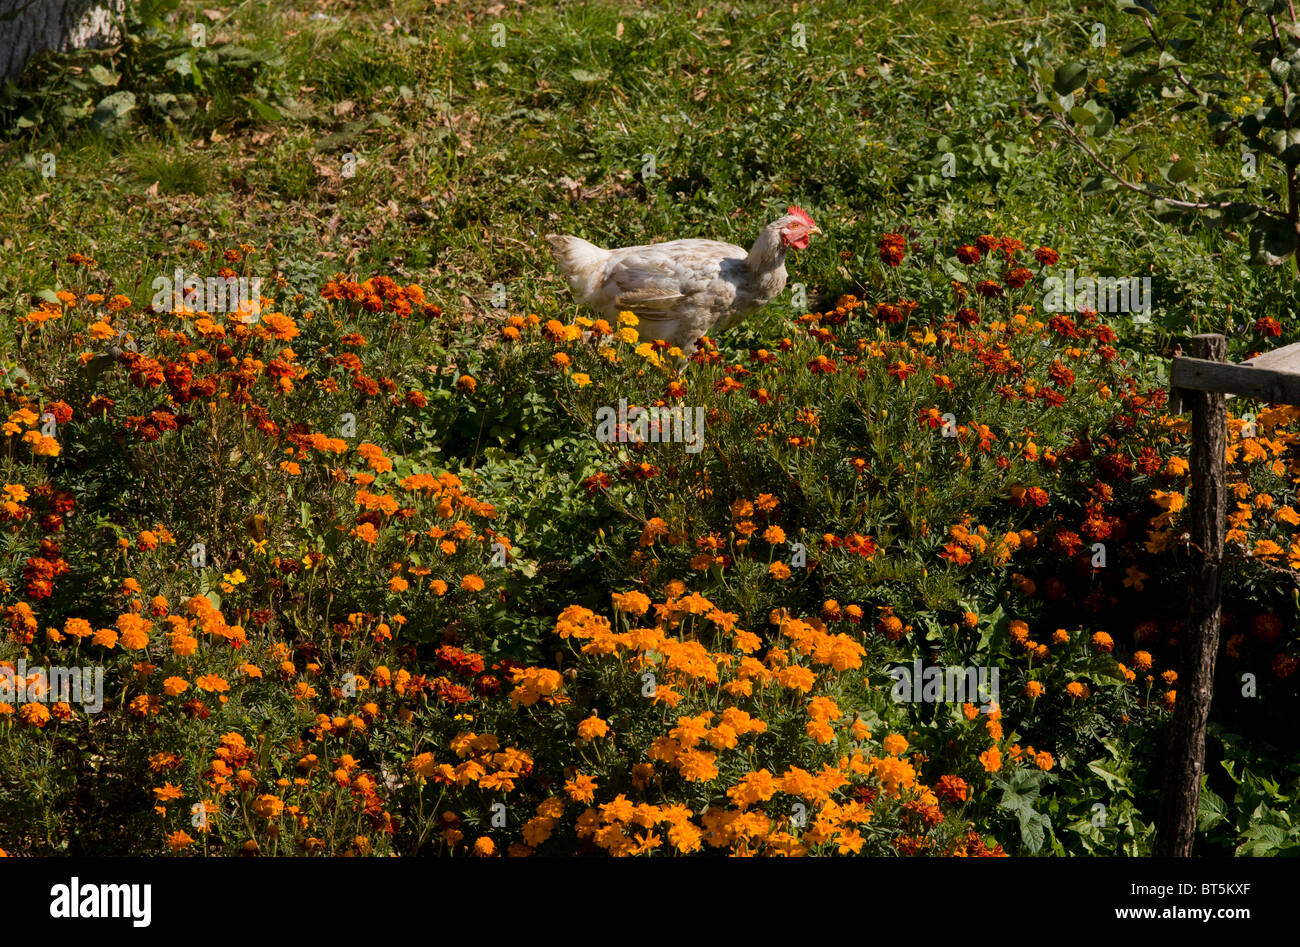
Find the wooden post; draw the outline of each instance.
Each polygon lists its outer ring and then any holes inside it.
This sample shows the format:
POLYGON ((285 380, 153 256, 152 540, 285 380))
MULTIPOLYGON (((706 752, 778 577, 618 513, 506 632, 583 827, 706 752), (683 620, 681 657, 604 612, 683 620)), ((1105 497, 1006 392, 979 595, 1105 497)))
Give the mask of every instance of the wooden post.
MULTIPOLYGON (((1191 548, 1187 624, 1181 644, 1181 655, 1168 753, 1166 757, 1154 850, 1154 855, 1190 857, 1194 843, 1205 752, 1205 733, 1211 701, 1221 619, 1221 565, 1224 543, 1226 412, 1224 393, 1184 389, 1180 393, 1183 403, 1192 410, 1191 489, 1191 548)), ((1216 362, 1222 361, 1227 353, 1225 336, 1204 333, 1193 338, 1193 357, 1216 362)))

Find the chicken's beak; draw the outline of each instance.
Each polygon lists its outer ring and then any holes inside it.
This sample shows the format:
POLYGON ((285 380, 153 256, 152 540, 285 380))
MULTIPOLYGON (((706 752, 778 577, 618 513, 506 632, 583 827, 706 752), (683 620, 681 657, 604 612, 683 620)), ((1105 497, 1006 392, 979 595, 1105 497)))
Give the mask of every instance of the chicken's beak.
POLYGON ((819 227, 815 224, 813 224, 808 232, 810 235, 823 233, 819 227))

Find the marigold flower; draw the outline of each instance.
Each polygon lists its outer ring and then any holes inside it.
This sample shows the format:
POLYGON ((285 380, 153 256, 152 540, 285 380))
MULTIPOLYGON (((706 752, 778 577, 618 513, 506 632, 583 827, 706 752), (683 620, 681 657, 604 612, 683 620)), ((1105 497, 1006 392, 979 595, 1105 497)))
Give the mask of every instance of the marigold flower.
POLYGON ((1002 761, 1001 751, 995 746, 989 748, 979 755, 979 759, 986 771, 991 773, 997 772, 1001 769, 1002 761))
POLYGON ((883 739, 882 744, 883 749, 891 756, 900 756, 907 750, 909 745, 907 740, 903 736, 896 734, 890 734, 883 739))

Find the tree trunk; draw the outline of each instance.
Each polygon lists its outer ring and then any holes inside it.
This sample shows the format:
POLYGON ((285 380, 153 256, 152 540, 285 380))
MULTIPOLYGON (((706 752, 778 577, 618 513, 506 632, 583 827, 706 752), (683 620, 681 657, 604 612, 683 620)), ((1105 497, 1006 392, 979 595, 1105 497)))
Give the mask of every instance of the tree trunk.
POLYGON ((45 50, 62 51, 86 48, 101 48, 118 42, 120 38, 116 18, 125 10, 125 0, 0 0, 0 82, 16 79, 32 56, 45 50))
MULTIPOLYGON (((1195 837, 1205 751, 1205 732, 1210 708, 1221 621, 1221 563, 1224 545, 1226 410, 1224 394, 1197 390, 1181 390, 1182 402, 1192 409, 1191 498, 1191 556, 1187 625, 1182 642, 1174 711, 1164 773, 1154 855, 1190 857, 1195 837)), ((1193 337, 1193 357, 1222 362, 1226 352, 1226 341, 1223 335, 1205 334, 1193 337)))

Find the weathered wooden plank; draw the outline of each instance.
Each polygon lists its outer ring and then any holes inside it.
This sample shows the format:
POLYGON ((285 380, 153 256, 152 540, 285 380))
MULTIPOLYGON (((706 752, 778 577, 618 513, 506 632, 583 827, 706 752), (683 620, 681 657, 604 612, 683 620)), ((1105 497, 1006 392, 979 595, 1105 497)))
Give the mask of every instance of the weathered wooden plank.
POLYGON ((1243 361, 1239 365, 1300 374, 1300 343, 1295 343, 1267 352, 1243 361))
POLYGON ((1180 356, 1173 359, 1171 371, 1171 387, 1188 391, 1200 391, 1239 395, 1270 403, 1300 404, 1300 374, 1257 367, 1180 356))
MULTIPOLYGON (((1187 627, 1182 641, 1169 748, 1165 758, 1154 855, 1190 857, 1195 837, 1205 751, 1205 733, 1212 697, 1215 662, 1219 645, 1221 617, 1221 563, 1225 538, 1224 510, 1227 492, 1225 474, 1226 420, 1225 397, 1215 391, 1184 390, 1182 397, 1192 411, 1190 562, 1187 627)), ((1193 340, 1193 350, 1199 358, 1186 361, 1214 365, 1226 354, 1226 339, 1221 335, 1197 335, 1193 340)), ((1216 377, 1231 381, 1242 375, 1250 377, 1268 370, 1230 365, 1216 365, 1233 371, 1216 377)), ((1195 364, 1182 373, 1194 372, 1193 378, 1205 378, 1205 370, 1195 364)))

